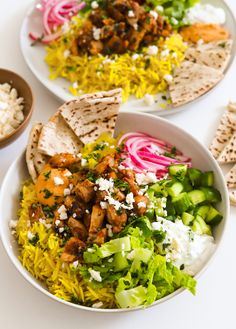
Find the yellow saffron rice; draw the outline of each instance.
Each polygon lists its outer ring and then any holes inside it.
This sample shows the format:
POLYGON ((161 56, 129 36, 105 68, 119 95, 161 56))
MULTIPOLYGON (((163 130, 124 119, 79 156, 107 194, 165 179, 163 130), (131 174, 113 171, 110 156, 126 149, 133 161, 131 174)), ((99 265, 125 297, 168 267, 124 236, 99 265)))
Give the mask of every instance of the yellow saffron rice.
POLYGON ((51 79, 62 77, 68 80, 72 83, 68 90, 75 96, 84 93, 88 93, 103 90, 108 90, 119 87, 123 88, 123 100, 127 100, 130 95, 134 95, 137 98, 142 98, 146 94, 154 94, 167 91, 168 85, 164 77, 173 73, 173 68, 180 65, 187 47, 178 33, 174 33, 170 37, 165 39, 161 38, 156 44, 158 48, 158 53, 154 55, 148 54, 148 48, 143 48, 142 51, 133 57, 134 53, 127 52, 121 55, 114 55, 104 56, 99 54, 94 56, 82 55, 72 55, 71 49, 75 47, 76 36, 81 25, 81 20, 78 18, 74 18, 69 31, 60 38, 52 43, 46 48, 47 54, 45 60, 49 66, 51 79))
POLYGON ((72 264, 63 263, 60 258, 62 250, 61 239, 54 233, 52 229, 47 227, 42 222, 36 222, 30 226, 28 211, 28 207, 34 202, 36 202, 35 188, 33 183, 28 183, 23 186, 23 195, 19 212, 19 218, 16 230, 16 236, 19 246, 20 256, 20 260, 25 268, 37 279, 44 282, 49 291, 54 295, 64 300, 74 302, 85 305, 90 306, 97 302, 102 302, 104 308, 112 308, 116 307, 113 287, 95 289, 82 279, 78 271, 78 267, 75 268, 72 264), (37 236, 37 242, 34 246, 29 238, 29 233, 31 236, 37 236))

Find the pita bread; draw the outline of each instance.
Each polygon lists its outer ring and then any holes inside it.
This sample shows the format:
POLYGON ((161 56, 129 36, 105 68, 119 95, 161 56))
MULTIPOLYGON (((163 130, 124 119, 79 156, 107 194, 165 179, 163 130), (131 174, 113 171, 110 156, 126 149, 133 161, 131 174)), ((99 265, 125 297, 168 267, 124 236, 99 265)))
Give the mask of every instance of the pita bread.
POLYGON ((38 175, 36 170, 34 161, 35 159, 35 155, 37 154, 38 150, 37 151, 38 142, 41 130, 42 130, 42 123, 36 123, 32 128, 29 137, 27 145, 26 154, 26 161, 29 173, 33 181, 36 182, 37 177, 38 175))
POLYGON ((43 154, 38 151, 35 154, 34 160, 34 164, 38 175, 40 174, 43 168, 47 162, 48 162, 49 158, 48 156, 43 154))
POLYGON ((230 202, 232 206, 236 206, 236 190, 232 190, 230 191, 229 192, 229 196, 230 202))
POLYGON ((103 96, 99 98, 95 98, 89 94, 86 99, 83 95, 82 97, 67 103, 61 106, 59 110, 62 116, 70 127, 75 133, 78 138, 85 144, 92 142, 99 136, 105 132, 110 132, 113 136, 116 121, 121 101, 121 89, 115 89, 115 90, 99 93, 103 96))
POLYGON ((219 156, 217 160, 218 162, 222 164, 227 163, 231 163, 236 162, 236 133, 235 131, 228 143, 224 148, 220 155, 219 156))
POLYGON ((236 114, 236 102, 232 102, 230 101, 228 105, 228 111, 236 114))
POLYGON ((196 47, 189 47, 185 54, 185 59, 190 61, 196 63, 208 66, 221 71, 222 72, 224 72, 230 60, 233 41, 230 38, 229 40, 219 41, 206 43, 202 45, 200 45, 196 47))
POLYGON ((209 148, 210 152, 211 152, 215 159, 217 159, 222 151, 229 141, 233 134, 236 129, 236 115, 227 111, 222 115, 222 116, 214 138, 209 148))
POLYGON ((69 127, 58 111, 43 127, 40 136, 38 146, 38 150, 42 153, 49 156, 53 156, 59 153, 66 153, 77 154, 81 151, 82 144, 78 138, 74 133, 69 127))
POLYGON ((231 169, 226 175, 225 177, 228 188, 235 188, 236 186, 236 165, 234 165, 231 169))
POLYGON ((170 90, 170 95, 173 105, 176 106, 182 105, 187 103, 206 93, 206 92, 214 87, 223 77, 223 75, 220 71, 205 65, 195 63, 188 61, 183 61, 180 66, 180 67, 175 70, 173 77, 173 81, 170 85, 169 92, 170 90))

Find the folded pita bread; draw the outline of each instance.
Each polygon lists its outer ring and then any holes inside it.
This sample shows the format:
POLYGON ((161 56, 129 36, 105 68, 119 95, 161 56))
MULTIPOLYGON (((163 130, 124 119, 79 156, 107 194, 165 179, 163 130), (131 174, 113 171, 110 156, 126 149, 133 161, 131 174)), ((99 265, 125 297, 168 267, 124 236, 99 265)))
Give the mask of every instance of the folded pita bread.
POLYGON ((217 159, 222 151, 229 141, 233 134, 236 129, 236 115, 227 111, 222 115, 222 116, 214 138, 209 148, 210 152, 211 152, 215 159, 217 159))
POLYGON ((26 154, 26 161, 29 173, 33 181, 36 182, 36 181, 38 174, 35 165, 34 160, 35 162, 35 156, 37 153, 38 152, 37 148, 38 144, 39 136, 42 129, 42 123, 36 123, 32 128, 29 137, 27 145, 26 154))
POLYGON ((208 66, 219 70, 222 72, 224 72, 229 62, 231 57, 231 53, 233 42, 230 38, 229 40, 210 42, 202 45, 198 45, 197 47, 189 47, 185 54, 185 59, 190 61, 196 63, 208 66))
POLYGON ((235 188, 236 186, 236 164, 235 164, 228 173, 227 173, 225 177, 228 188, 235 188))
POLYGON ((229 192, 229 196, 230 202, 232 206, 236 206, 236 190, 230 190, 229 192))
POLYGON ((173 106, 177 106, 185 104, 191 101, 204 94, 209 90, 213 88, 223 77, 223 75, 220 71, 205 65, 195 63, 188 61, 183 61, 178 69, 176 67, 173 77, 173 82, 171 83, 169 88, 171 100, 172 100, 173 106))
POLYGON ((235 131, 228 143, 224 148, 220 155, 219 156, 217 160, 218 162, 222 164, 227 163, 231 163, 236 162, 236 133, 235 131))
POLYGON ((74 132, 79 139, 85 144, 92 142, 99 136, 104 132, 114 133, 115 125, 121 101, 121 89, 116 89, 111 91, 99 93, 95 93, 100 97, 98 98, 94 98, 94 94, 92 95, 83 96, 77 99, 67 103, 61 106, 59 110, 62 116, 65 120, 69 126, 74 132))
POLYGON ((38 175, 40 174, 43 168, 47 162, 48 162, 49 158, 48 156, 41 153, 42 152, 37 151, 35 154, 34 160, 34 164, 38 175))
POLYGON ((49 156, 53 156, 59 153, 66 153, 77 154, 81 151, 82 144, 78 138, 70 128, 62 117, 58 111, 43 127, 39 139, 38 146, 38 150, 42 153, 49 156))

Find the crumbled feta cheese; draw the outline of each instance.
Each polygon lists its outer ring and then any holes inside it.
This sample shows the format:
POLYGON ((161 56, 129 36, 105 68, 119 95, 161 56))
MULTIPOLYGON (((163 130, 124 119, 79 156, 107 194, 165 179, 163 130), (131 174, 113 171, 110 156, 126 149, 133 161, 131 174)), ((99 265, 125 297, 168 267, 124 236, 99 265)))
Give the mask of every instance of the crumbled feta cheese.
POLYGON ((63 228, 65 227, 60 227, 59 229, 59 233, 63 233, 65 229, 63 228))
POLYGON ((154 104, 155 103, 154 98, 154 96, 149 94, 145 94, 143 100, 146 105, 150 106, 154 104))
POLYGON ((81 152, 80 154, 79 152, 76 156, 76 157, 81 158, 82 156, 81 152))
POLYGON ((151 15, 156 19, 158 18, 158 13, 156 11, 152 10, 148 13, 151 15))
POLYGON ((90 274, 92 279, 99 282, 102 282, 102 278, 99 271, 93 270, 94 269, 89 269, 88 271, 90 274))
MULTIPOLYGON (((105 200, 108 201, 109 204, 114 206, 115 209, 118 210, 120 209, 122 205, 119 201, 114 199, 112 196, 108 195, 106 197, 105 195, 105 200)), ((123 206, 124 208, 124 205, 123 206)))
POLYGON ((132 55, 132 60, 134 60, 134 61, 138 59, 140 56, 140 55, 136 53, 132 55))
POLYGON ((138 185, 145 185, 153 183, 156 183, 158 181, 155 173, 151 172, 146 172, 148 173, 136 173, 135 178, 138 185))
POLYGON ((74 268, 77 268, 79 264, 78 260, 77 260, 72 263, 72 264, 74 268))
POLYGON ((113 262, 113 258, 111 258, 107 260, 109 261, 107 262, 112 263, 113 262))
POLYGON ((78 88, 78 83, 76 82, 75 81, 72 85, 73 88, 76 89, 78 88))
POLYGON ((94 249, 93 248, 89 248, 86 250, 90 253, 94 253, 94 249))
POLYGON ((110 64, 114 63, 114 60, 110 59, 111 58, 106 58, 105 61, 104 59, 102 63, 105 64, 110 64))
POLYGON ((126 203, 132 205, 133 204, 135 200, 134 201, 134 196, 132 192, 131 192, 127 194, 126 197, 126 203))
POLYGON ((101 191, 112 192, 114 191, 114 182, 112 178, 111 178, 108 180, 101 177, 96 180, 96 184, 98 185, 98 189, 101 191))
POLYGON ((81 166, 83 167, 87 165, 87 159, 82 158, 81 161, 81 166))
POLYGON ((27 234, 28 239, 31 240, 36 236, 30 231, 28 231, 27 234))
POLYGON ((89 214, 89 210, 87 209, 84 211, 88 214, 89 214))
POLYGON ((97 2, 98 1, 92 1, 91 6, 92 9, 97 9, 99 6, 97 2))
POLYGON ((66 209, 64 205, 61 205, 58 209, 58 213, 61 213, 66 211, 66 209))
POLYGON ((169 56, 170 51, 168 50, 170 49, 166 49, 161 52, 161 57, 165 57, 169 56))
POLYGON ((94 303, 92 306, 92 308, 101 308, 103 306, 103 302, 96 302, 98 303, 94 303))
POLYGON ((68 58, 70 54, 70 50, 66 49, 63 54, 64 58, 68 58))
POLYGON ((129 10, 128 13, 128 17, 132 18, 136 16, 135 15, 133 11, 134 10, 129 10))
POLYGON ((164 75, 164 80, 169 83, 171 83, 173 80, 173 76, 169 74, 165 74, 167 75, 164 75))
POLYGON ((138 23, 134 23, 133 26, 134 30, 136 30, 137 32, 138 28, 138 23))
POLYGON ((138 208, 146 208, 146 203, 144 202, 140 202, 137 204, 138 208))
POLYGON ((69 189, 72 190, 73 188, 73 184, 69 184, 69 189))
POLYGON ((173 57, 171 58, 177 58, 178 56, 176 52, 173 52, 171 56, 173 57))
POLYGON ((112 145, 111 144, 110 149, 114 149, 115 147, 116 146, 112 145))
POLYGON ((10 229, 15 229, 17 225, 17 222, 19 221, 15 220, 10 220, 9 225, 10 229))
POLYGON ((61 220, 56 220, 55 223, 56 226, 59 226, 61 222, 59 221, 61 220))
POLYGON ((152 46, 149 46, 147 51, 148 55, 156 55, 158 52, 158 47, 154 45, 150 45, 152 46))
POLYGON ((71 192, 69 188, 65 188, 67 189, 64 189, 64 196, 70 195, 70 191, 71 192))
POLYGON ((64 220, 68 218, 65 206, 63 205, 61 206, 60 206, 58 210, 59 216, 61 220, 64 220))
POLYGON ((93 27, 93 38, 96 40, 100 40, 101 29, 99 28, 93 27))
POLYGON ((61 220, 64 220, 68 218, 67 213, 66 212, 62 212, 62 214, 61 212, 59 216, 61 220))
POLYGON ((57 177, 54 177, 54 183, 56 186, 61 185, 65 184, 64 183, 64 180, 59 177, 55 176, 57 177))
POLYGON ((24 119, 23 109, 23 105, 24 99, 21 97, 18 98, 18 95, 16 89, 11 87, 11 85, 7 83, 3 83, 5 84, 0 84, 0 139, 8 135, 13 132, 16 128, 18 128, 24 119))
POLYGON ((101 200, 100 205, 102 209, 107 209, 108 203, 103 201, 102 202, 101 200))
POLYGON ((72 174, 68 169, 64 174, 65 177, 69 177, 73 175, 72 174))

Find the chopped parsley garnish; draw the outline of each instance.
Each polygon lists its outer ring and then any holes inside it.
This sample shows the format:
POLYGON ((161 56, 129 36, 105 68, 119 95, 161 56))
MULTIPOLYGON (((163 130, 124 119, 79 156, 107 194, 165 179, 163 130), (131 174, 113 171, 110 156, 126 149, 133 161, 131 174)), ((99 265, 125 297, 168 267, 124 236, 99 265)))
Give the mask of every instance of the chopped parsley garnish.
POLYGON ((94 147, 94 151, 103 150, 104 150, 107 145, 104 143, 100 143, 98 144, 94 147))
POLYGON ((115 187, 121 189, 119 190, 124 191, 129 192, 130 191, 130 187, 128 183, 128 182, 118 179, 115 179, 114 181, 114 185, 115 187))
POLYGON ((42 34, 42 35, 33 41, 30 45, 31 46, 33 46, 42 41, 44 37, 44 34, 42 34))
POLYGON ((52 195, 52 194, 48 189, 44 189, 43 191, 44 195, 44 198, 47 199, 51 197, 52 195))
POLYGON ((43 208, 42 208, 44 213, 47 218, 53 218, 54 216, 54 210, 56 209, 56 205, 52 207, 47 206, 43 206, 43 208))
POLYGON ((124 148, 124 144, 122 144, 116 147, 117 154, 118 153, 122 153, 124 148))
POLYGON ((33 245, 34 247, 36 245, 39 240, 39 236, 37 232, 34 236, 35 237, 31 237, 33 238, 29 240, 29 243, 33 245))
POLYGON ((180 267, 180 270, 184 270, 185 266, 183 263, 180 267))
POLYGON ((76 304, 80 304, 80 301, 78 297, 74 296, 72 296, 70 302, 76 304))
POLYGON ((177 152, 176 147, 172 147, 171 152, 164 152, 164 156, 172 158, 175 158, 176 156, 176 150, 177 152))
POLYGON ((92 182, 95 183, 96 179, 96 177, 94 173, 90 172, 88 172, 86 176, 87 179, 92 182))
POLYGON ((227 47, 226 46, 226 42, 221 42, 223 43, 219 43, 219 46, 223 48, 227 47))
POLYGON ((43 173, 43 174, 45 178, 45 180, 48 180, 50 178, 51 170, 48 171, 43 173))

